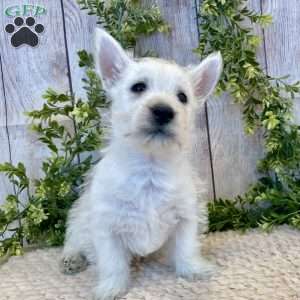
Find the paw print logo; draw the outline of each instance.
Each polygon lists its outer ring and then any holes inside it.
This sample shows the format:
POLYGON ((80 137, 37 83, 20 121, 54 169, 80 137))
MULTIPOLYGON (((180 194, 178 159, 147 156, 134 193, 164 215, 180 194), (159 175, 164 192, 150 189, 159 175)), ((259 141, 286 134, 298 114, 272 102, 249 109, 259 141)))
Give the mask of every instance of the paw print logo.
POLYGON ((14 24, 7 24, 5 28, 5 31, 10 34, 12 34, 11 38, 11 42, 12 46, 17 47, 22 46, 20 45, 26 44, 32 47, 34 47, 38 45, 39 41, 39 36, 37 36, 43 32, 44 32, 44 26, 41 24, 35 24, 36 22, 34 18, 32 17, 27 17, 25 23, 23 18, 22 17, 18 17, 14 19, 14 24))

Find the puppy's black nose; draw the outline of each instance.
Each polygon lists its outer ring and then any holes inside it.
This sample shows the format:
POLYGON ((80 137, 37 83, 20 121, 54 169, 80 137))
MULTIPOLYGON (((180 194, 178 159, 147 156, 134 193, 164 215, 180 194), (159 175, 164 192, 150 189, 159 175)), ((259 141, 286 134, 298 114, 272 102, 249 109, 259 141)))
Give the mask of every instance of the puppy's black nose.
POLYGON ((170 123, 175 116, 175 113, 173 109, 169 106, 165 104, 157 104, 150 108, 153 118, 154 123, 157 125, 162 126, 167 124, 170 123))

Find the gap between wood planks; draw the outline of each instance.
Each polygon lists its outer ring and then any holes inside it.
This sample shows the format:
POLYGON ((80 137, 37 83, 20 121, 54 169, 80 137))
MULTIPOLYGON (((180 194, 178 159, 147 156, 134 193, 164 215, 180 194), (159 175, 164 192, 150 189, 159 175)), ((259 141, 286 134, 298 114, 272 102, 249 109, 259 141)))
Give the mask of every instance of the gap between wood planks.
MULTIPOLYGON (((212 184, 213 196, 213 200, 216 200, 216 191, 215 182, 214 169, 212 153, 211 145, 210 130, 209 124, 208 113, 207 102, 204 103, 205 111, 206 124, 207 130, 207 135, 208 145, 210 164, 211 172, 212 184)), ((200 29, 199 16, 199 12, 198 8, 199 8, 202 1, 203 0, 194 0, 194 7, 196 16, 195 17, 197 29, 198 36, 198 40, 200 43, 200 35, 201 37, 200 29)))

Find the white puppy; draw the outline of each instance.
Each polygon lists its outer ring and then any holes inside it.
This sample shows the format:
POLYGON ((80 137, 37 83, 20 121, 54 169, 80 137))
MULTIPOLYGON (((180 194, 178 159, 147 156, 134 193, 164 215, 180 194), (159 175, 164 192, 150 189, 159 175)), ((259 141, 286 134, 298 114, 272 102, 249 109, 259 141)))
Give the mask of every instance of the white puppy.
POLYGON ((133 256, 145 256, 164 248, 169 262, 173 265, 177 275, 189 278, 198 278, 211 272, 211 265, 201 258, 197 232, 198 223, 206 225, 206 211, 204 201, 198 200, 199 189, 190 159, 192 150, 195 118, 198 104, 211 94, 217 83, 222 69, 222 59, 219 52, 210 56, 197 66, 190 68, 184 68, 172 63, 159 59, 147 58, 133 61, 112 37, 101 29, 96 29, 96 61, 103 84, 108 96, 112 101, 112 137, 106 155, 95 168, 85 192, 70 211, 62 263, 63 272, 70 273, 82 270, 86 265, 85 261, 95 261, 99 274, 99 282, 95 289, 95 299, 108 300, 126 292, 130 278, 130 261, 133 256))

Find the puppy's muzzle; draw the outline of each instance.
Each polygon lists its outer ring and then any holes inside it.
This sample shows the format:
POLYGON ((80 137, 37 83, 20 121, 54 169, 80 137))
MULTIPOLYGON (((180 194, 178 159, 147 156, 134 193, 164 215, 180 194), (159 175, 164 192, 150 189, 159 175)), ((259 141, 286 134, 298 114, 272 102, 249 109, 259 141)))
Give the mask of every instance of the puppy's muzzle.
POLYGON ((168 105, 161 103, 157 104, 153 105, 155 106, 150 107, 152 122, 152 124, 156 127, 161 129, 167 125, 172 122, 172 121, 175 117, 175 112, 173 109, 173 108, 168 105))

